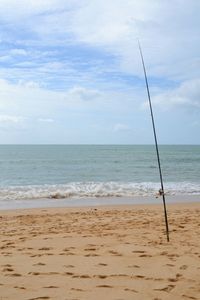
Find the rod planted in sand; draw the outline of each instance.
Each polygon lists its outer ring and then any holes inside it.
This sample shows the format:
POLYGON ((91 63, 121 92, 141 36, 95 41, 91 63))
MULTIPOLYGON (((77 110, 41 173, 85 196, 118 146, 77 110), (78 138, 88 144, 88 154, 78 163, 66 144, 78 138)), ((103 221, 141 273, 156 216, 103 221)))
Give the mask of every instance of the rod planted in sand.
POLYGON ((158 163, 159 171, 160 178, 161 188, 159 191, 160 195, 162 195, 163 200, 164 212, 165 219, 166 231, 167 240, 169 243, 169 230, 167 214, 165 197, 163 179, 161 165, 159 151, 158 147, 156 131, 155 126, 154 118, 151 100, 149 87, 146 70, 144 60, 141 46, 139 40, 138 43, 143 68, 146 86, 149 103, 151 116, 155 143, 157 158, 158 163))

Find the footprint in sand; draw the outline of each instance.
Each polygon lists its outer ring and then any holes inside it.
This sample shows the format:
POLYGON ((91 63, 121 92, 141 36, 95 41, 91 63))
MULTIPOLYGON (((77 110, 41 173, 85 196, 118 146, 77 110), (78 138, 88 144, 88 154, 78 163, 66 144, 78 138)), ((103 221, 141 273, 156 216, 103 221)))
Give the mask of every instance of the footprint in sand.
POLYGON ((93 253, 84 255, 86 257, 91 257, 100 256, 98 254, 93 253))
POLYGON ((1 266, 5 267, 12 267, 12 265, 8 264, 6 264, 1 266))
POLYGON ((175 285, 168 285, 168 286, 161 288, 155 289, 153 290, 160 291, 164 291, 169 293, 169 292, 175 288, 175 285))
POLYGON ((106 279, 108 277, 105 275, 94 275, 94 277, 96 277, 100 279, 106 279))
POLYGON ((96 248, 85 248, 84 251, 96 251, 98 249, 96 248))
POLYGON ((141 275, 136 275, 133 277, 140 279, 142 279, 146 277, 142 275, 141 275))
POLYGON ((179 257, 179 255, 177 254, 169 254, 167 255, 170 259, 171 258, 179 257))
POLYGON ((178 280, 178 278, 168 278, 168 281, 171 282, 177 282, 178 280))
POLYGON ((95 287, 99 288, 113 288, 113 286, 107 285, 99 285, 95 287))
POLYGON ((180 268, 180 270, 185 270, 189 267, 186 265, 182 265, 180 268))
POLYGON ((92 277, 86 274, 82 275, 81 275, 78 277, 85 279, 90 278, 92 277))
POLYGON ((35 275, 33 276, 41 275, 41 273, 37 272, 29 272, 28 275, 35 275))
POLYGON ((28 238, 22 237, 20 237, 19 239, 20 241, 24 241, 28 238))
POLYGON ((113 254, 111 255, 120 256, 124 256, 122 254, 116 251, 112 250, 110 250, 109 253, 113 254))
POLYGON ((138 291, 133 289, 125 288, 124 291, 132 292, 137 293, 138 293, 138 291))
POLYGON ((2 252, 2 255, 6 257, 11 256, 13 254, 10 252, 2 252))
POLYGON ((113 278, 118 277, 130 277, 131 279, 131 277, 125 274, 112 274, 108 276, 111 277, 115 277, 113 278))
POLYGON ((42 297, 38 297, 27 299, 30 300, 39 300, 50 299, 50 297, 46 296, 40 296, 42 297))
POLYGON ((140 268, 140 266, 138 265, 129 265, 128 268, 140 268))
POLYGON ((13 272, 14 270, 14 269, 10 267, 7 267, 3 269, 2 272, 13 272))
POLYGON ((57 275, 60 273, 56 272, 29 272, 28 275, 35 275, 33 276, 43 275, 47 276, 48 275, 57 275))
POLYGON ((168 254, 168 252, 167 251, 163 251, 159 253, 161 254, 159 255, 167 256, 168 254))
POLYGON ((64 275, 71 276, 73 276, 75 274, 71 272, 65 272, 64 275))
POLYGON ((11 274, 7 274, 4 276, 17 277, 21 277, 22 275, 18 273, 13 273, 11 274))
POLYGON ((184 298, 188 299, 199 300, 195 297, 186 295, 183 295, 184 298))
POLYGON ((52 286, 54 285, 50 286, 42 287, 44 288, 47 289, 45 288, 49 289, 60 288, 57 286, 52 286))
POLYGON ((76 291, 83 292, 85 290, 78 288, 71 288, 72 291, 76 291))
POLYGON ((69 248, 64 248, 63 251, 66 252, 70 251, 71 250, 76 248, 74 247, 67 247, 69 248))
POLYGON ((37 249, 39 250, 42 251, 40 250, 46 251, 54 249, 51 247, 44 247, 37 249))
POLYGON ((71 256, 76 254, 72 252, 67 252, 70 250, 63 250, 66 252, 62 252, 58 254, 60 255, 64 255, 71 256))
POLYGON ((33 264, 33 266, 43 266, 47 264, 44 263, 38 262, 40 263, 33 264))
POLYGON ((104 263, 99 263, 98 266, 108 266, 108 264, 104 263))

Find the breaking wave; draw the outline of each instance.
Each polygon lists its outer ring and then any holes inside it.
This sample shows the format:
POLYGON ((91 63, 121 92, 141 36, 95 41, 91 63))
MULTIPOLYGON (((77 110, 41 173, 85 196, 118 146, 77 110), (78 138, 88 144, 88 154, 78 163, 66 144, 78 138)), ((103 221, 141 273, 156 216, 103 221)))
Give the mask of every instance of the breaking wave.
MULTIPOLYGON (((146 182, 141 183, 137 183, 109 182, 75 182, 61 185, 40 185, 18 186, 7 187, 1 188, 0 193, 0 200, 23 200, 46 199, 56 199, 79 198, 87 198, 124 197, 147 196, 155 195, 160 187, 160 183, 146 182)), ((174 183, 165 183, 165 190, 166 194, 171 195, 200 195, 200 183, 178 182, 179 183, 172 182, 174 183)))

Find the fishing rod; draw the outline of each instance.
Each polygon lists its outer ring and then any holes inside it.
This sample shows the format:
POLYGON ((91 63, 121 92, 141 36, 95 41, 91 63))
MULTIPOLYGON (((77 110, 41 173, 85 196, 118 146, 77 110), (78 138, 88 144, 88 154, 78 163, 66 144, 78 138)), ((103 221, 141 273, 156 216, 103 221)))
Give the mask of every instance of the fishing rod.
POLYGON ((153 112, 152 106, 150 93, 146 70, 144 60, 141 46, 139 41, 138 39, 138 44, 143 68, 146 86, 149 103, 151 116, 153 129, 154 136, 156 149, 157 159, 158 163, 159 171, 160 178, 161 188, 159 191, 159 195, 162 195, 163 200, 164 212, 165 219, 166 231, 167 240, 169 243, 169 231, 168 222, 166 205, 163 180, 161 165, 159 151, 158 147, 156 131, 153 112))

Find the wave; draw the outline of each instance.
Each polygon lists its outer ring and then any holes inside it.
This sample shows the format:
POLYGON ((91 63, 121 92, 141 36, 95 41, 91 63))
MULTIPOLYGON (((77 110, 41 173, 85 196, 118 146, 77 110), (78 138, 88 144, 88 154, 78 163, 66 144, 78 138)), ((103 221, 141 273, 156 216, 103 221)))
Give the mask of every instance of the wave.
MULTIPOLYGON (((23 200, 46 199, 56 199, 79 198, 98 198, 115 197, 124 197, 147 196, 155 195, 158 191, 160 187, 160 183, 147 182, 137 183, 130 182, 126 183, 120 182, 73 182, 68 184, 56 185, 40 185, 18 186, 13 186, 1 188, 0 193, 0 200, 23 200)), ((181 182, 165 183, 165 190, 166 194, 171 195, 200 195, 200 183, 181 182)))

